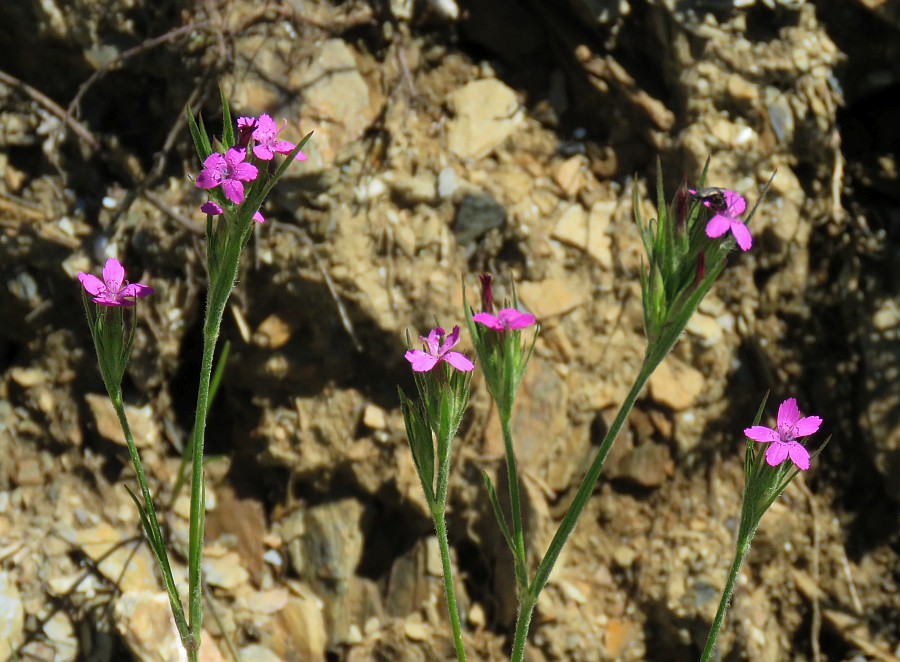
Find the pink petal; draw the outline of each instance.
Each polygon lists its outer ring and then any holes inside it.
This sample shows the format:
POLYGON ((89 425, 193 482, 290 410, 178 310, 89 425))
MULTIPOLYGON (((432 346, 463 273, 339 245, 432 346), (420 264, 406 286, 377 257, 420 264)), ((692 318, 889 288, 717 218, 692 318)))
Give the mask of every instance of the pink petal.
POLYGON ((137 283, 133 283, 128 285, 121 291, 120 296, 125 297, 131 297, 140 298, 148 296, 154 293, 154 289, 145 285, 137 283))
POLYGON ((77 277, 86 291, 93 296, 96 296, 106 289, 104 282, 92 274, 80 272, 77 277))
POLYGON ((802 444, 794 442, 787 445, 789 457, 794 464, 802 470, 807 470, 810 465, 810 458, 809 453, 805 447, 802 444))
POLYGON ((766 458, 767 464, 774 467, 779 465, 788 457, 789 451, 789 445, 781 442, 774 442, 766 449, 766 458))
POLYGON ((119 261, 114 258, 109 258, 106 263, 103 269, 103 278, 109 290, 116 292, 121 288, 125 275, 125 270, 119 261))
POLYGON ((779 408, 777 418, 777 427, 779 431, 789 432, 798 421, 799 417, 799 410, 795 398, 789 398, 782 402, 779 408))
POLYGON ((220 185, 222 180, 221 178, 221 174, 218 170, 210 169, 205 169, 200 172, 195 182, 195 184, 198 188, 205 189, 213 188, 220 185))
POLYGON ((132 307, 136 304, 133 300, 114 297, 106 295, 93 298, 96 304, 111 307, 132 307))
POLYGON ((414 349, 415 350, 410 350, 405 353, 405 358, 411 363, 413 371, 418 372, 427 372, 434 368, 438 362, 437 358, 427 353, 420 350, 414 349))
POLYGON ((241 147, 232 147, 225 152, 224 159, 228 166, 234 168, 243 162, 246 156, 246 150, 241 147))
POLYGON ((803 437, 808 436, 817 432, 822 422, 821 418, 817 416, 809 416, 800 419, 795 425, 794 428, 795 437, 803 437))
POLYGON ((282 140, 276 140, 273 147, 274 151, 281 154, 288 154, 297 146, 293 143, 288 141, 282 140))
POLYGON ((253 147, 253 152, 256 157, 260 159, 265 161, 269 161, 273 159, 274 153, 269 146, 261 143, 260 143, 253 147))
POLYGON ((535 317, 530 314, 521 312, 513 308, 507 308, 499 311, 499 317, 502 321, 504 327, 513 330, 524 328, 535 324, 535 317))
POLYGON ((240 181, 228 179, 222 182, 222 188, 226 198, 234 204, 240 204, 244 198, 244 189, 243 185, 240 181))
POLYGON ((494 330, 503 330, 503 324, 499 318, 489 313, 481 312, 472 316, 472 320, 494 330))
POLYGON ((225 158, 221 153, 213 152, 203 161, 204 168, 212 170, 219 170, 228 166, 225 158))
POLYGON ((233 178, 237 180, 247 182, 255 180, 258 175, 258 169, 250 163, 237 163, 233 169, 233 178))
POLYGON ((474 368, 474 364, 469 359, 459 352, 450 351, 443 356, 443 359, 455 368, 461 371, 466 372, 472 371, 474 368))
POLYGON ((779 441, 780 437, 777 431, 767 427, 761 426, 752 426, 744 430, 744 435, 753 440, 762 443, 767 443, 779 441))
POLYGON ((440 349, 441 354, 445 353, 457 344, 459 340, 460 330, 459 326, 454 326, 450 334, 446 336, 445 340, 440 349))
POLYGON ((256 222, 261 224, 265 223, 265 219, 264 217, 258 209, 254 214, 252 218, 252 220, 256 222))
POLYGON ((720 214, 717 214, 711 218, 706 227, 706 235, 711 238, 716 238, 721 236, 727 232, 731 226, 731 219, 720 214))
POLYGON ((201 212, 211 215, 220 215, 223 213, 223 209, 218 204, 213 201, 208 201, 200 207, 201 212))
POLYGON ((440 340, 445 334, 444 328, 436 327, 430 331, 427 337, 428 338, 420 336, 420 338, 428 347, 430 354, 436 358, 440 347, 440 340))
POLYGON ((752 245, 752 238, 750 233, 745 224, 737 220, 733 220, 730 225, 731 230, 741 250, 746 251, 750 249, 752 245))
POLYGON ((737 217, 744 213, 747 206, 745 198, 736 192, 731 190, 724 190, 723 193, 726 202, 728 214, 733 217, 737 217))

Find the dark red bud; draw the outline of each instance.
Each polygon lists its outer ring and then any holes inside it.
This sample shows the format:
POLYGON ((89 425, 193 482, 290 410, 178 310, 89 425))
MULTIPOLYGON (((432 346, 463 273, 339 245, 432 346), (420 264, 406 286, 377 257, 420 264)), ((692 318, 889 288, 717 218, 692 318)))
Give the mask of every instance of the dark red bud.
POLYGON ((482 312, 493 313, 492 277, 489 273, 483 273, 480 277, 481 289, 482 312))
POLYGON ((673 211, 676 231, 681 232, 685 230, 689 206, 690 194, 687 183, 687 179, 685 177, 676 192, 673 201, 673 211))
POLYGON ((241 146, 246 148, 250 143, 253 131, 257 128, 257 119, 253 117, 253 122, 242 126, 238 125, 238 144, 241 146))
POLYGON ((699 284, 705 276, 705 255, 703 251, 699 251, 697 258, 697 265, 695 275, 695 284, 699 284))

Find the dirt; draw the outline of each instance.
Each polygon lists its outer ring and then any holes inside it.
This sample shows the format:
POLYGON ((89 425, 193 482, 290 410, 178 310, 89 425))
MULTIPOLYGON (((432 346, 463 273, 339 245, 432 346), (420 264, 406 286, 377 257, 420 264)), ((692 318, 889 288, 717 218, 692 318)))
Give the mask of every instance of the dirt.
MULTIPOLYGON (((139 306, 138 336, 126 378, 126 400, 174 553, 176 574, 184 572, 187 501, 170 499, 181 452, 192 424, 205 289, 202 198, 190 179, 199 171, 184 117, 188 105, 219 130, 218 86, 237 115, 265 113, 288 120, 283 136, 295 140, 314 130, 307 154, 272 196, 247 251, 222 334, 232 347, 208 429, 206 660, 444 660, 452 656, 435 539, 405 441, 395 388, 412 389, 405 338, 462 322, 463 284, 471 298, 482 270, 496 274, 501 298, 511 282, 543 327, 514 418, 532 562, 540 557, 638 369, 644 348, 639 282, 642 248, 631 218, 633 186, 648 217, 658 157, 670 192, 711 158, 709 183, 742 191, 753 205, 774 170, 774 183, 753 221, 754 248, 734 258, 637 405, 536 612, 528 660, 685 660, 698 658, 731 560, 743 481, 742 434, 767 390, 773 402, 795 395, 804 412, 822 415, 830 444, 765 517, 744 571, 719 645, 722 660, 896 660, 900 655, 900 486, 900 282, 897 94, 900 83, 900 13, 891 2, 562 2, 502 0, 211 2, 8 2, 0 10, 0 657, 25 660, 174 660, 178 656, 159 582, 126 487, 135 485, 129 457, 104 400, 75 275, 118 255, 132 278, 157 290, 139 306)), ((503 485, 502 438, 483 383, 476 377, 472 406, 457 441, 451 491, 450 534, 471 660, 505 659, 515 616, 512 564, 486 504, 481 470, 503 485)))

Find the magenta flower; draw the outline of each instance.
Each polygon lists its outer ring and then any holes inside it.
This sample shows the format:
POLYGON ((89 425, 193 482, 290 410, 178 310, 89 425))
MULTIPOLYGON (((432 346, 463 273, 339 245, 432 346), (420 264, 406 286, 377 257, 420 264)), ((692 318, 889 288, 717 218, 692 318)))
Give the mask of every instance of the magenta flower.
POLYGON ((705 189, 700 191, 688 190, 691 194, 698 195, 702 204, 716 212, 706 225, 706 234, 711 238, 720 237, 730 229, 742 251, 748 251, 752 245, 752 238, 747 227, 739 217, 745 211, 747 206, 745 198, 735 191, 724 189, 705 189))
POLYGON ((405 357, 411 364, 414 372, 428 372, 444 360, 459 371, 468 372, 474 370, 474 364, 462 354, 458 352, 450 351, 459 341, 460 330, 458 326, 454 326, 450 334, 446 336, 445 340, 442 345, 439 340, 445 336, 444 328, 439 327, 432 329, 427 338, 419 336, 426 346, 426 351, 415 349, 406 352, 405 357))
POLYGON ((221 185, 226 198, 234 204, 241 204, 244 198, 244 187, 242 182, 254 181, 258 175, 258 169, 251 164, 243 162, 246 156, 246 150, 239 148, 229 148, 223 155, 217 152, 212 153, 204 162, 204 168, 197 177, 196 184, 201 189, 211 189, 221 185))
MULTIPOLYGON (((211 200, 201 205, 200 209, 203 213, 215 216, 223 213, 223 208, 213 201, 211 200)), ((259 210, 257 210, 251 219, 258 223, 264 223, 265 219, 259 210)))
MULTIPOLYGON (((268 114, 262 114, 259 118, 255 129, 252 133, 252 137, 257 143, 252 150, 257 158, 267 161, 272 160, 275 153, 288 154, 296 148, 296 144, 277 138, 277 134, 285 127, 278 129, 276 124, 268 114)), ((307 158, 302 151, 296 155, 295 160, 303 161, 307 158)))
POLYGON ((772 429, 764 426, 753 426, 745 429, 744 434, 749 438, 757 442, 770 444, 766 451, 766 461, 771 466, 777 466, 789 458, 801 471, 809 468, 810 460, 809 451, 796 439, 811 435, 817 431, 823 420, 817 416, 809 416, 801 418, 795 397, 790 398, 781 403, 778 411, 776 428, 772 429))
POLYGON ((131 307, 135 305, 134 299, 148 296, 154 292, 152 287, 136 283, 129 283, 124 279, 125 273, 124 269, 120 262, 114 258, 109 258, 103 269, 103 281, 91 274, 80 272, 77 277, 86 291, 93 297, 93 301, 99 305, 111 307, 131 307))
POLYGON ((524 328, 535 324, 535 317, 530 314, 521 312, 513 308, 504 308, 495 316, 487 312, 478 313, 472 316, 472 320, 496 331, 516 330, 524 328))

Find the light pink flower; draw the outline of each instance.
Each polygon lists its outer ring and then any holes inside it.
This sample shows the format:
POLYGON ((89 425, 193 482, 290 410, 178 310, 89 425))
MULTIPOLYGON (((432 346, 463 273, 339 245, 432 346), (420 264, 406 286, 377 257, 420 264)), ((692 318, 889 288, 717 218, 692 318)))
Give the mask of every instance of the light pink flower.
POLYGON ((135 305, 134 299, 148 296, 154 292, 152 287, 136 283, 129 283, 124 279, 125 273, 124 269, 120 262, 113 258, 109 258, 103 269, 103 281, 91 274, 80 272, 77 277, 86 291, 93 296, 93 301, 99 305, 113 307, 131 307, 135 305))
POLYGON ((499 311, 497 317, 487 312, 478 313, 472 316, 473 321, 484 325, 491 329, 498 331, 515 330, 524 328, 535 324, 535 317, 530 314, 521 312, 513 308, 506 308, 499 311))
POLYGON ((706 233, 710 238, 718 238, 730 229, 742 251, 748 251, 752 245, 752 238, 747 227, 739 217, 745 211, 747 206, 745 198, 735 191, 725 189, 709 188, 698 191, 690 189, 690 193, 699 197, 701 204, 717 213, 707 222, 706 233))
MULTIPOLYGON (((213 201, 209 200, 200 207, 201 212, 214 216, 223 214, 223 208, 213 201)), ((261 224, 265 222, 265 219, 258 209, 253 215, 252 220, 261 224)))
POLYGON ((444 329, 440 327, 432 329, 427 338, 419 336, 426 346, 426 351, 415 349, 406 352, 405 357, 411 364, 414 372, 428 372, 444 360, 459 371, 468 372, 474 370, 474 364, 462 354, 458 352, 450 351, 459 341, 460 328, 455 325, 452 330, 441 345, 440 341, 445 335, 444 329))
POLYGON ((802 470, 808 470, 810 462, 809 453, 805 447, 796 440, 801 437, 809 436, 816 432, 822 423, 822 419, 817 416, 809 416, 801 418, 795 397, 790 398, 781 403, 778 411, 776 428, 772 429, 764 426, 753 426, 745 429, 744 434, 749 438, 757 442, 770 444, 766 451, 766 461, 771 466, 777 466, 788 458, 798 467, 802 470))
MULTIPOLYGON (((269 161, 273 158, 275 153, 288 154, 296 148, 296 144, 288 141, 278 139, 277 135, 284 127, 278 129, 277 125, 268 114, 262 114, 259 118, 255 129, 251 134, 256 143, 253 149, 254 155, 261 160, 269 161)), ((302 151, 296 155, 295 160, 302 161, 307 158, 302 151)))
POLYGON ((204 168, 197 177, 196 184, 199 188, 210 189, 221 185, 226 198, 234 204, 241 204, 244 198, 244 187, 242 182, 254 181, 258 175, 258 169, 251 164, 244 162, 246 150, 239 148, 229 148, 224 155, 217 152, 212 153, 204 162, 204 168))

